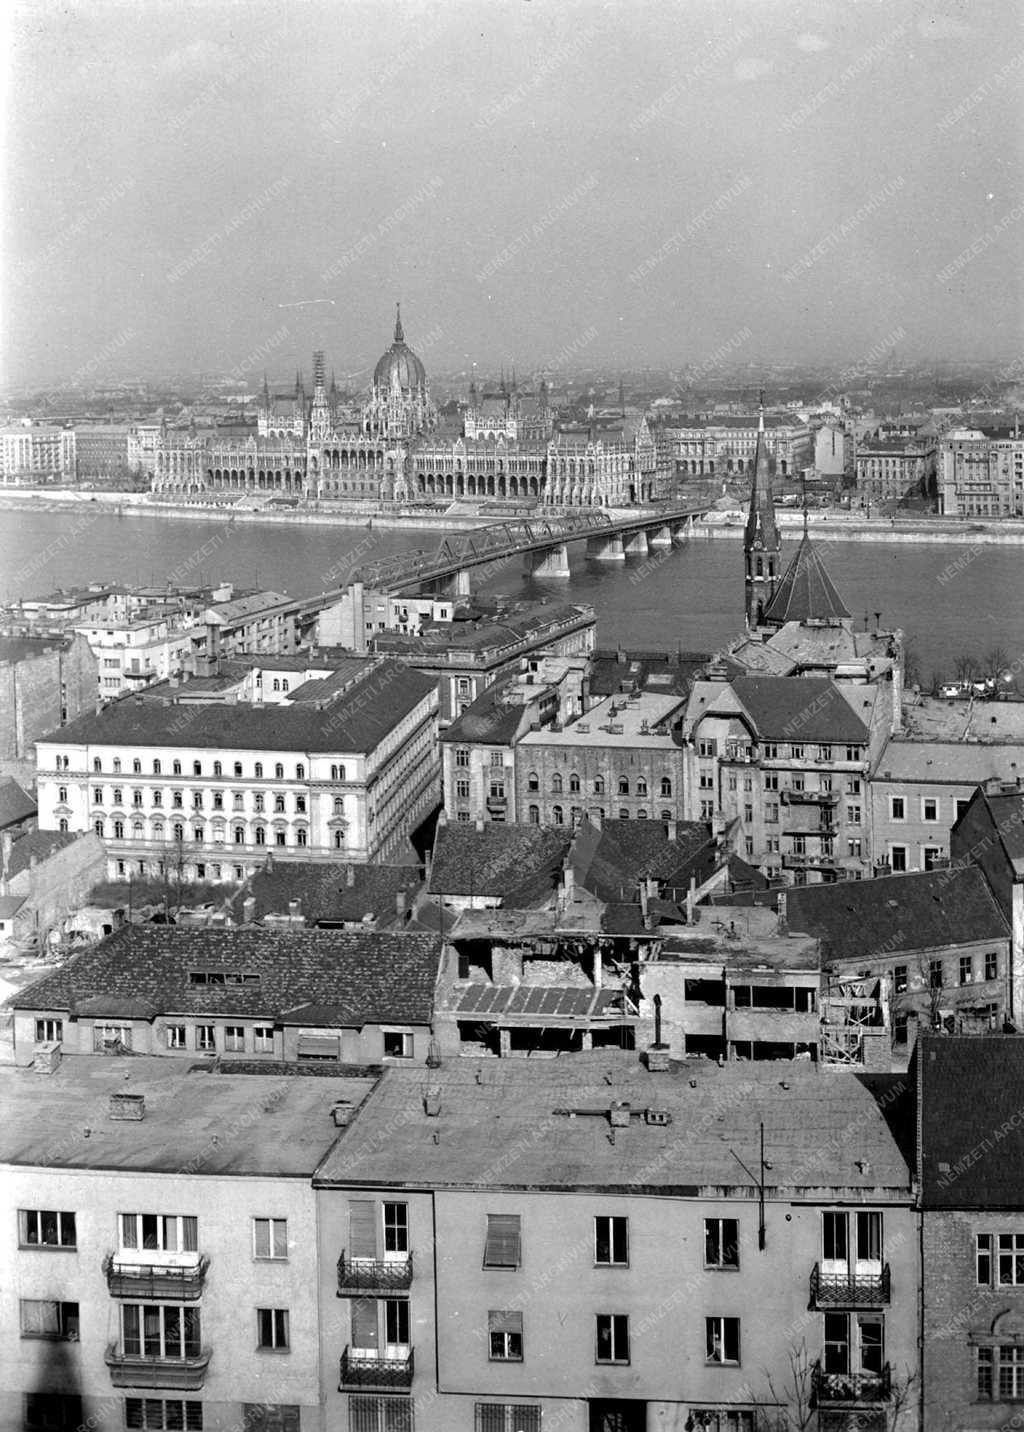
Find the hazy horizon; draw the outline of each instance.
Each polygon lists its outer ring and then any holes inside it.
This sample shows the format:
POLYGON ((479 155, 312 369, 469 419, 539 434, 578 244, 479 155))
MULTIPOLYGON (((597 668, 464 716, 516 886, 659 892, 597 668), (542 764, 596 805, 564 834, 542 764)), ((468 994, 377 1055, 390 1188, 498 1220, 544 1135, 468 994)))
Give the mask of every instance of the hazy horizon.
POLYGON ((178 371, 289 372, 322 347, 341 382, 358 388, 389 341, 399 298, 408 341, 432 370, 601 366, 704 367, 858 362, 879 348, 896 363, 999 360, 1021 352, 1023 14, 1006 0, 982 7, 817 0, 691 0, 686 6, 624 0, 606 5, 532 0, 268 5, 265 0, 15 5, 7 19, 4 381, 178 371))

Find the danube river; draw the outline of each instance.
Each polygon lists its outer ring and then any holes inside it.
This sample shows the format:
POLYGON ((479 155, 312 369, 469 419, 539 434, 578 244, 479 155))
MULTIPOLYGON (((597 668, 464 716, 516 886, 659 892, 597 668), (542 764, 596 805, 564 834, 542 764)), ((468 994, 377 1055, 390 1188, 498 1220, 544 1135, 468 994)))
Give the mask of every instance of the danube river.
MULTIPOLYGON (((8 600, 95 581, 200 583, 223 579, 303 596, 341 585, 355 567, 375 558, 420 547, 433 551, 442 539, 438 530, 401 531, 319 526, 289 527, 176 518, 0 511, 0 598, 8 600)), ((1024 565, 1019 547, 870 543, 815 539, 831 574, 859 627, 866 615, 881 611, 883 625, 900 625, 915 645, 923 677, 953 674, 954 658, 964 652, 980 657, 1001 646, 1011 661, 1024 660, 1024 565)), ((520 599, 579 600, 597 609, 599 644, 701 651, 716 650, 741 631, 743 610, 742 554, 739 540, 696 536, 670 552, 654 548, 648 560, 611 564, 587 561, 582 543, 571 547, 572 578, 542 581, 524 578, 519 558, 480 585, 484 595, 507 594, 520 599)), ((784 565, 795 551, 795 539, 783 543, 784 565)))

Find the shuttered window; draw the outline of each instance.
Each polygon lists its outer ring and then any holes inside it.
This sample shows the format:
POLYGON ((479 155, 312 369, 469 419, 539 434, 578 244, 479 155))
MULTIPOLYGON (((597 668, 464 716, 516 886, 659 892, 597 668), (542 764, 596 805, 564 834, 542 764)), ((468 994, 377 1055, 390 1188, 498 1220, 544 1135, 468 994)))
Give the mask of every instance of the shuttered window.
POLYGON ((521 1216, 516 1214, 487 1214, 487 1232, 483 1264, 488 1268, 518 1268, 521 1263, 521 1216))
POLYGON ((377 1227, 376 1206, 373 1201, 357 1200, 350 1202, 349 1209, 350 1224, 349 1257, 355 1259, 374 1259, 378 1256, 377 1245, 377 1227))

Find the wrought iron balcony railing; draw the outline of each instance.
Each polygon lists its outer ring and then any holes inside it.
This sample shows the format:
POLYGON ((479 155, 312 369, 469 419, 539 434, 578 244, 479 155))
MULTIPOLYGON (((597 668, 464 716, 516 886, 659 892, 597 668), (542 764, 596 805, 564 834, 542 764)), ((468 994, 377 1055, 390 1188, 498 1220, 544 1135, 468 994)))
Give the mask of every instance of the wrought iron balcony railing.
POLYGON ((779 793, 783 804, 809 804, 827 806, 836 804, 838 800, 838 792, 832 791, 784 789, 779 793))
POLYGON ((816 1264, 812 1272, 810 1282, 810 1305, 816 1309, 878 1307, 888 1305, 890 1301, 890 1270, 888 1264, 883 1264, 877 1272, 857 1272, 853 1270, 843 1273, 823 1273, 820 1264, 816 1264))
POLYGON ((338 1261, 338 1296, 361 1296, 377 1293, 389 1293, 408 1289, 411 1285, 413 1269, 413 1254, 409 1253, 400 1259, 351 1259, 343 1252, 338 1261))
POLYGON ((212 1353, 208 1348, 195 1355, 181 1358, 139 1356, 122 1353, 115 1342, 107 1347, 105 1358, 114 1387, 162 1388, 189 1391, 202 1389, 212 1353))
POLYGON ((191 1265, 178 1266, 132 1262, 111 1253, 102 1261, 111 1297, 149 1298, 179 1301, 193 1301, 201 1297, 210 1260, 204 1256, 191 1265))
POLYGON ((891 1397, 891 1371, 888 1363, 878 1372, 860 1372, 852 1373, 826 1372, 819 1361, 812 1370, 812 1389, 816 1405, 860 1404, 886 1402, 891 1397))
POLYGON ((347 1346, 340 1360, 340 1373, 339 1390, 401 1392, 411 1390, 414 1374, 414 1352, 411 1348, 407 1355, 400 1357, 367 1356, 347 1346))

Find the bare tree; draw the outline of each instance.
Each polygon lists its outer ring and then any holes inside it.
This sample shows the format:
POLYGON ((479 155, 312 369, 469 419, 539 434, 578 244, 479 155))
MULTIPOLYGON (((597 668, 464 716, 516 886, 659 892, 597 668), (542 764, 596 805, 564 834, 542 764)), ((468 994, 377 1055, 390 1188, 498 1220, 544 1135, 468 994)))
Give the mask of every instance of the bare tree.
POLYGON ((905 685, 909 687, 921 684, 922 679, 919 652, 916 644, 911 638, 903 643, 903 656, 904 678, 905 685))
POLYGON ((978 663, 974 656, 962 652, 954 658, 954 667, 958 682, 970 682, 978 675, 978 663))
POLYGON ((809 1432, 816 1418, 814 1403, 814 1374, 815 1362, 807 1348, 805 1340, 801 1339, 800 1343, 791 1345, 787 1352, 787 1369, 777 1375, 765 1369, 764 1374, 769 1397, 761 1402, 765 1414, 760 1419, 758 1432, 809 1432))
POLYGON ((927 684, 926 690, 932 695, 937 695, 945 681, 944 673, 937 669, 932 671, 927 684))
POLYGON ((1010 657, 1003 646, 996 645, 985 654, 983 665, 983 670, 986 677, 997 681, 1010 666, 1010 657))

